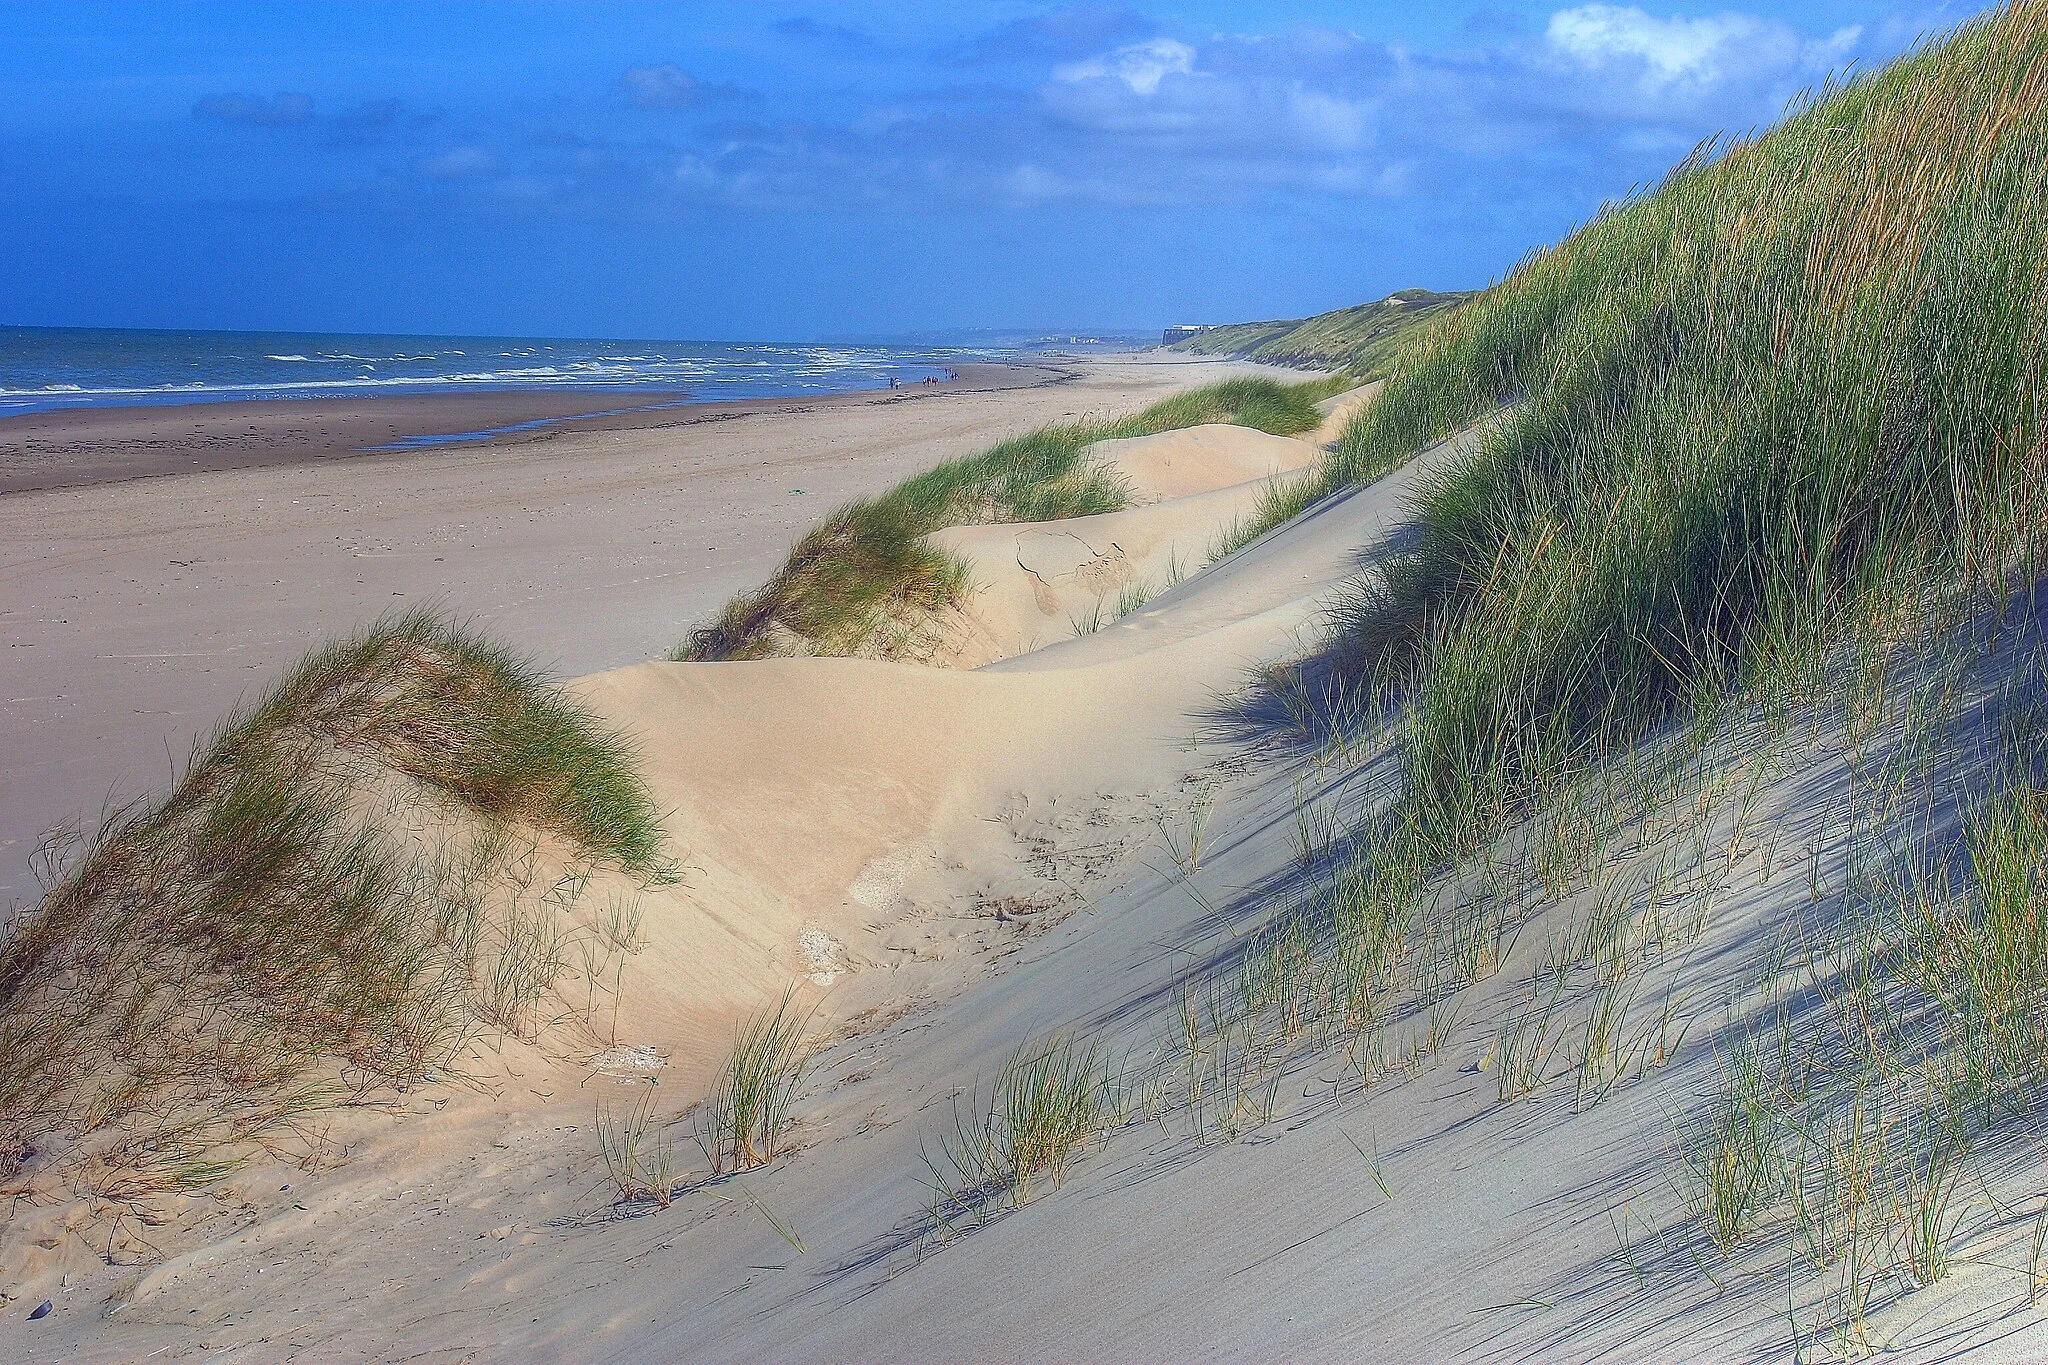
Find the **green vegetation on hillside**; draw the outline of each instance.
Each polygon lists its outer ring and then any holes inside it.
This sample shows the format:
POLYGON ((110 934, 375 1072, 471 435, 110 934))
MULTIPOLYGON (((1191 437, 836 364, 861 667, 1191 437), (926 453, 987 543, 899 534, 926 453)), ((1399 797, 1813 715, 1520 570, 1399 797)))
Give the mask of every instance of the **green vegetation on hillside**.
POLYGON ((1377 302, 1354 306, 1306 319, 1223 325, 1209 328, 1170 349, 1205 355, 1226 356, 1269 363, 1346 371, 1361 383, 1389 372, 1416 329, 1457 309, 1474 295, 1468 292, 1439 293, 1418 289, 1400 291, 1377 302))
POLYGON ((1375 679, 1406 697, 1409 802, 1438 855, 1464 852, 1524 797, 1576 768, 1590 745, 1631 736, 1703 689, 1762 684, 1811 667, 1826 643, 1850 624, 1896 624, 1924 594, 1995 581, 2038 560, 2048 453, 2040 403, 2048 373, 2048 9, 2030 2, 1968 27, 1946 43, 1826 94, 1761 138, 1695 153, 1655 193, 1612 210, 1437 326, 1339 444, 1326 473, 1330 485, 1369 481, 1455 429, 1513 404, 1496 431, 1430 481, 1419 500, 1420 541, 1352 611, 1347 645, 1375 679))
MULTIPOLYGON (((418 612, 392 619, 305 659, 253 708, 228 722, 162 802, 116 813, 74 861, 47 850, 51 889, 0 945, 0 1163, 22 1164, 60 1124, 77 1140, 134 1116, 154 1137, 118 1141, 101 1157, 143 1182, 204 1183, 214 1147, 246 1139, 306 1108, 347 1094, 330 1073, 337 1064, 354 1071, 356 1089, 437 1068, 480 1022, 517 1033, 530 1029, 532 1006, 567 964, 558 921, 594 865, 610 865, 642 879, 663 876, 658 815, 623 743, 512 656, 467 630, 418 612), (585 868, 527 903, 536 868, 567 859, 585 868)), ((628 949, 631 914, 617 910, 609 950, 628 949)))
POLYGON ((1340 387, 1333 381, 1285 385, 1262 379, 1239 379, 1171 396, 1129 417, 1046 427, 914 476, 877 497, 854 501, 834 511, 796 543, 784 565, 760 588, 738 596, 673 654, 679 660, 733 660, 802 653, 841 655, 871 652, 893 657, 905 651, 924 623, 956 602, 966 586, 966 566, 924 540, 931 532, 954 525, 1053 520, 1116 511, 1126 504, 1127 492, 1115 472, 1082 459, 1082 451, 1093 442, 1214 423, 1242 425, 1285 436, 1311 429, 1321 420, 1314 405, 1340 387))
MULTIPOLYGON (((1672 1005, 1700 979, 1683 968, 1742 867, 1767 886, 1781 823, 1756 847, 1765 792, 1810 817, 1809 882, 1773 896, 1714 1040, 1707 1100, 1682 1120, 1671 1173, 1685 1210, 1668 1271, 1733 1257, 1773 1291, 1791 1324, 1852 1355, 1872 1348, 1865 1317, 1888 1296, 1943 1278, 1972 1192, 2033 1167, 2032 1124, 2048 1074, 2048 792, 2040 730, 2048 667, 2033 601, 2048 555, 2048 2, 2025 0, 1875 74, 1829 88, 1763 137, 1699 150, 1655 192, 1614 208, 1422 336, 1313 481, 1268 519, 1401 466, 1430 444, 1484 421, 1478 440, 1429 474, 1414 503, 1415 536, 1341 613, 1327 665, 1329 747, 1391 755, 1388 797, 1352 828, 1302 821, 1303 861, 1327 878, 1310 906, 1283 914, 1242 960, 1244 982, 1272 981, 1282 1008, 1356 1032, 1346 1048, 1368 1080, 1436 1048, 1465 988, 1489 976, 1548 905, 1577 904, 1494 1028, 1485 1062, 1505 1103, 1569 1079, 1579 1108, 1673 1060, 1685 1034, 1672 1005), (1406 1008, 1428 1031, 1390 1061, 1382 1027, 1406 1008), (1659 1011, 1634 1005, 1651 971, 1672 991, 1659 1011)), ((1274 693, 1305 715, 1308 668, 1276 676, 1274 693)), ((1264 1027, 1275 1011, 1245 984, 1242 1027, 1264 1027)), ((2035 1285, 2047 1213, 2035 1225, 2035 1285)))

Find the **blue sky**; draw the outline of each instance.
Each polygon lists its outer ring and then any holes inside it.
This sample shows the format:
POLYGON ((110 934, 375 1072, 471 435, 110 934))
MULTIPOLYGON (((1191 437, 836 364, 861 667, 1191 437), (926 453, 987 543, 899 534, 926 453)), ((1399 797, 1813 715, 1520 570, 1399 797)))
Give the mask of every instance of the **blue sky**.
POLYGON ((1831 71, 1877 64, 1979 7, 1814 0, 1730 9, 1594 4, 1381 4, 1286 0, 1263 4, 727 3, 699 0, 326 0, 283 3, 0 2, 0 323, 357 330, 792 340, 970 326, 1129 326, 1303 315, 1409 287, 1478 287, 1630 188, 1654 180, 1702 136, 1761 125, 1831 71))

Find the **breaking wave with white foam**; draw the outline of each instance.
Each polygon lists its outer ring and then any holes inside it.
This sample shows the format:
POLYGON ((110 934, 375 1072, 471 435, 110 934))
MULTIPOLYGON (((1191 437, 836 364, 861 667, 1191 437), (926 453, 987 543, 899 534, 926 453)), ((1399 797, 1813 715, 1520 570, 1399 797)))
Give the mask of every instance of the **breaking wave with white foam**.
POLYGON ((927 350, 879 346, 738 344, 557 339, 0 328, 0 414, 68 407, 408 393, 457 393, 496 390, 561 390, 646 393, 700 401, 842 392, 918 382, 964 360, 998 357, 998 352, 965 349, 927 350))

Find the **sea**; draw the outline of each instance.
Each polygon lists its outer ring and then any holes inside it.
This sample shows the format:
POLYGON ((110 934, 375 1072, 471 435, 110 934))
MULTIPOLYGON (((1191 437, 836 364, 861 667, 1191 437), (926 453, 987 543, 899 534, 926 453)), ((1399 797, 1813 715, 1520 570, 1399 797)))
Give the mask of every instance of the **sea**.
POLYGON ((67 408, 239 400, 533 390, 631 394, 693 402, 831 394, 920 382, 964 361, 1002 359, 1021 353, 1011 347, 953 346, 724 344, 703 342, 319 333, 83 329, 0 326, 0 416, 67 408))

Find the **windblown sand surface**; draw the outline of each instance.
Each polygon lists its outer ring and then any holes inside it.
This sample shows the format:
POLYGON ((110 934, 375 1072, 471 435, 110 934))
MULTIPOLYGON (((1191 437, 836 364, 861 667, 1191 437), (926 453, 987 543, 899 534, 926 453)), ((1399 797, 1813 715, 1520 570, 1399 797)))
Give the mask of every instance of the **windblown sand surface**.
MULTIPOLYGON (((999 375, 975 366, 953 385, 836 399, 716 405, 622 418, 594 430, 572 423, 482 446, 334 459, 368 438, 462 426, 507 412, 416 400, 348 405, 238 404, 17 418, 0 424, 0 482, 17 470, 147 468, 198 456, 256 462, 253 467, 0 495, 0 755, 0 908, 34 899, 28 855, 45 829, 157 788, 226 711, 318 640, 350 630, 389 609, 433 601, 573 674, 661 656, 688 628, 773 569, 793 539, 840 499, 879 491, 908 474, 1052 420, 1132 409, 1168 393, 1255 367, 1136 359, 1071 361, 999 375), (66 444, 62 457, 11 450, 30 430, 66 444), (219 436, 227 453, 191 446, 193 425, 219 436)), ((542 394, 542 408, 572 400, 542 394)))
MULTIPOLYGON (((1116 451, 1132 468, 1172 466, 1182 492, 1110 519, 949 532, 991 585, 969 610, 1005 658, 972 671, 842 659, 631 665, 577 679, 574 693, 642 738, 686 880, 647 899, 644 951, 628 961, 605 1048, 479 1052, 474 1089, 448 1085, 336 1119, 332 1168, 256 1167, 135 1236, 43 1211, 20 1217, 0 1251, 27 1301, 47 1292, 61 1307, 40 1325, 0 1318, 0 1352, 27 1358, 709 1359, 1752 1359, 1782 1343, 1784 1280, 1773 1273, 1704 1277, 1682 1237, 1647 1234, 1684 1223, 1669 1169, 1673 1122, 1715 1078, 1719 1053, 1696 1039, 1593 1105, 1575 1105, 1569 1081, 1501 1103, 1489 1043, 1542 954, 1593 908, 1587 891, 1549 903, 1446 1014, 1397 1020, 1392 1046, 1431 1049, 1368 1088, 1335 1056, 1284 1069, 1273 1084, 1274 1119, 1234 1142, 1201 1139, 1178 1113, 1139 1114, 1055 1190, 978 1228, 934 1223, 924 1154, 1018 1043, 1065 1028, 1098 1040, 1139 1074, 1173 1035, 1178 995, 1309 890, 1317 862, 1301 848, 1304 808, 1355 809, 1385 776, 1385 750, 1329 763, 1290 743, 1279 721, 1223 705, 1252 671, 1300 652, 1335 592, 1401 542, 1408 499, 1429 470, 1475 439, 1469 432, 1370 487, 1340 494, 1095 631, 1026 631, 1056 534, 1151 564, 1163 543, 1216 533, 1247 494, 1314 451, 1213 433, 1116 451), (685 1192, 671 1207, 612 1204, 593 1125, 657 1075, 663 1111, 677 1113, 699 1095, 735 1020, 796 980, 817 1004, 822 1050, 796 1103, 796 1150, 768 1168, 685 1192), (1176 861, 1168 836, 1208 802, 1209 846, 1192 869, 1176 861), (1187 463, 1199 446, 1214 472, 1208 488, 1187 463)), ((1843 774, 1795 764, 1760 775, 1743 818, 1708 803, 1699 838, 1730 875, 1700 899, 1697 936, 1644 969, 1642 1008, 1675 1000, 1703 1036, 1746 1007, 1740 984, 1789 904, 1844 869, 1792 853, 1843 774)), ((1972 1227, 1990 1253, 1875 1311, 1873 1323, 1900 1358, 2029 1358, 2042 1340, 1993 1217, 1972 1227)), ((1987 1166, 1981 1178, 2013 1197, 2012 1171, 1987 1166)))
POLYGON ((1346 422, 1380 387, 1376 382, 1323 401, 1324 424, 1299 438, 1280 437, 1238 427, 1206 425, 1143 437, 1101 441, 1088 448, 1089 456, 1117 469, 1132 490, 1134 506, 1120 512, 1048 522, 948 528, 931 537, 969 562, 973 584, 954 647, 933 661, 969 667, 1028 652, 1095 629, 1184 580, 1214 558, 1231 529, 1253 521, 1261 500, 1274 486, 1312 467, 1346 422))

